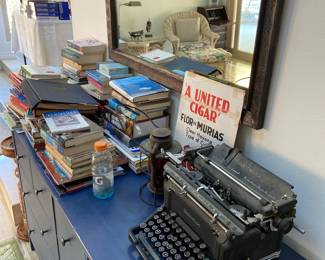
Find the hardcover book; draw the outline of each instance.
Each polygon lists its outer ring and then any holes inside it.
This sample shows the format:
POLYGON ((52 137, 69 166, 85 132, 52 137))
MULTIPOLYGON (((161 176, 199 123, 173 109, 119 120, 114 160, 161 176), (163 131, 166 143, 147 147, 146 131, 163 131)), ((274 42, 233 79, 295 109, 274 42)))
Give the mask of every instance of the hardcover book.
POLYGON ((26 65, 22 65, 21 68, 22 75, 23 75, 26 77, 34 79, 46 79, 61 78, 62 71, 61 67, 55 66, 44 66, 26 65))
POLYGON ((67 132, 73 132, 85 130, 89 130, 90 128, 89 124, 88 124, 79 112, 80 111, 74 110, 63 110, 65 111, 52 112, 44 113, 43 116, 47 125, 48 125, 49 129, 52 134, 57 134, 67 132))
POLYGON ((67 43, 68 47, 70 47, 76 50, 85 54, 90 53, 103 53, 105 50, 105 44, 101 42, 96 39, 92 38, 83 38, 85 39, 73 40, 68 40, 67 43))
POLYGON ((87 110, 96 110, 98 106, 98 102, 91 97, 78 85, 59 83, 54 83, 46 81, 41 81, 29 79, 25 79, 22 84, 22 89, 26 97, 29 107, 33 110, 37 109, 41 109, 45 110, 48 109, 52 110, 73 109, 77 109, 82 111, 87 110))
POLYGON ((81 65, 88 64, 96 63, 104 60, 103 59, 104 54, 102 53, 92 53, 84 54, 84 53, 77 50, 69 47, 66 47, 61 50, 61 54, 62 56, 71 60, 81 65))
POLYGON ((156 49, 140 55, 138 55, 142 58, 147 61, 155 64, 159 64, 173 60, 176 56, 174 54, 158 49, 156 49))
POLYGON ((134 76, 127 78, 114 80, 110 81, 110 86, 116 91, 132 102, 153 101, 158 99, 169 98, 169 90, 165 87, 156 82, 151 80, 144 76, 134 76))
POLYGON ((99 71, 104 74, 112 76, 117 75, 121 75, 130 73, 129 72, 129 68, 126 66, 119 63, 103 63, 99 64, 99 71))

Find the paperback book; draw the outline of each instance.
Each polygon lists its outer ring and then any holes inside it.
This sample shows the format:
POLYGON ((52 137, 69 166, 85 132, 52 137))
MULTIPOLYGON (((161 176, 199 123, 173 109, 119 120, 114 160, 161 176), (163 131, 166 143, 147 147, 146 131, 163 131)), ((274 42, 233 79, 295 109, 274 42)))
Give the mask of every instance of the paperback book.
POLYGON ((43 116, 47 125, 48 125, 49 129, 52 134, 57 134, 65 132, 73 132, 78 131, 89 130, 90 129, 89 125, 82 116, 77 110, 63 110, 65 111, 52 112, 44 113, 43 116))

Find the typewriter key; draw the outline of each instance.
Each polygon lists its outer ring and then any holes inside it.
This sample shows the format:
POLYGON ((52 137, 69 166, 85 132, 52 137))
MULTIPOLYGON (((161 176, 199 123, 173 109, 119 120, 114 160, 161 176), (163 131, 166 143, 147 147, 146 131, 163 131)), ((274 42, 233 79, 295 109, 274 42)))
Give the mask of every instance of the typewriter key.
POLYGON ((170 216, 167 214, 164 218, 166 221, 170 219, 170 216))
POLYGON ((173 255, 177 253, 177 250, 173 248, 170 250, 171 255, 172 254, 173 255))
POLYGON ((169 256, 168 252, 163 252, 165 250, 163 247, 163 251, 160 251, 160 248, 157 250, 162 253, 162 257, 165 258, 167 258, 169 256))
POLYGON ((196 247, 193 249, 193 253, 198 254, 200 251, 200 249, 196 247))
POLYGON ((168 222, 169 225, 171 225, 175 223, 175 221, 171 219, 169 219, 168 222))
POLYGON ((189 248, 193 249, 196 245, 193 243, 189 243, 189 248))
POLYGON ((154 236, 153 232, 149 232, 147 235, 149 239, 150 238, 154 236))
POLYGON ((196 259, 192 256, 187 259, 189 260, 194 260, 196 259))
POLYGON ((160 218, 159 217, 158 215, 154 215, 153 218, 154 219, 156 220, 160 218))
POLYGON ((190 243, 191 241, 192 240, 188 237, 184 238, 184 240, 185 243, 190 243))
POLYGON ((179 249, 180 252, 185 252, 186 251, 186 247, 185 246, 181 246, 179 249))
POLYGON ((162 244, 162 246, 166 247, 169 243, 167 242, 169 241, 163 241, 162 244))
POLYGON ((205 243, 201 243, 199 246, 200 249, 203 250, 207 247, 205 243))
POLYGON ((166 211, 162 211, 161 214, 161 216, 166 216, 167 214, 167 212, 166 211))
POLYGON ((146 233, 150 232, 150 228, 146 227, 145 229, 144 227, 144 232, 146 233))
POLYGON ((153 243, 157 241, 157 237, 151 237, 151 242, 153 243))
POLYGON ((154 225, 154 221, 149 221, 148 224, 149 226, 153 226, 154 225))
POLYGON ((169 244, 165 247, 170 250, 171 249, 173 248, 173 245, 171 244, 169 244))
POLYGON ((160 224, 164 221, 161 219, 157 219, 156 223, 157 221, 157 224, 160 224))
POLYGON ((155 234, 158 235, 162 234, 161 233, 161 231, 162 230, 159 229, 155 230, 155 234))
POLYGON ((153 232, 154 231, 159 228, 158 227, 157 225, 153 225, 152 228, 153 232))
POLYGON ((192 254, 188 251, 185 251, 184 253, 184 257, 186 257, 186 258, 190 256, 192 254))
POLYGON ((198 259, 204 259, 205 258, 205 254, 203 253, 199 253, 197 256, 198 259))
POLYGON ((175 217, 178 215, 174 212, 172 212, 171 211, 170 216, 174 218, 175 217))
POLYGON ((180 254, 176 254, 174 257, 175 260, 180 260, 181 259, 181 255, 180 254))
POLYGON ((166 227, 166 223, 161 223, 160 226, 161 228, 165 228, 166 227))
POLYGON ((179 239, 175 236, 173 236, 171 239, 171 241, 175 242, 179 239))
POLYGON ((173 260, 173 258, 171 257, 167 257, 166 260, 173 260))
POLYGON ((179 235, 181 239, 183 239, 187 236, 186 233, 182 232, 184 233, 182 233, 179 235))
POLYGON ((174 231, 178 234, 181 233, 183 230, 180 228, 178 228, 174 231))
POLYGON ((158 240, 165 240, 165 235, 161 234, 160 234, 158 238, 160 239, 158 240))
POLYGON ((157 243, 156 241, 154 245, 156 245, 154 246, 158 248, 161 247, 161 242, 157 241, 157 243))
POLYGON ((143 229, 147 227, 147 224, 145 223, 141 223, 140 225, 140 229, 141 228, 143 229))
POLYGON ((173 230, 174 229, 178 228, 178 224, 176 223, 175 222, 172 226, 173 230))
POLYGON ((170 231, 170 228, 166 227, 165 229, 164 227, 164 232, 167 233, 171 232, 170 231))
POLYGON ((172 233, 171 235, 170 233, 167 237, 168 240, 171 240, 173 237, 172 233))
POLYGON ((175 242, 175 246, 180 247, 182 244, 182 242, 178 240, 175 242))

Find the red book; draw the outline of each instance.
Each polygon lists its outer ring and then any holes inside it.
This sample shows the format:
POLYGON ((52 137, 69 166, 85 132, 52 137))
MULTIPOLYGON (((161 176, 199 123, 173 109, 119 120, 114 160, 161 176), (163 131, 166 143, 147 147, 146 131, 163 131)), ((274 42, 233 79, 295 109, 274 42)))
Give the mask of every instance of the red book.
POLYGON ((21 101, 20 99, 15 96, 11 95, 10 98, 11 103, 15 106, 19 108, 25 112, 28 112, 29 108, 29 106, 21 101))
POLYGON ((87 77, 88 83, 95 87, 99 91, 104 94, 110 94, 111 92, 109 88, 110 87, 105 87, 100 84, 100 83, 88 76, 87 77))

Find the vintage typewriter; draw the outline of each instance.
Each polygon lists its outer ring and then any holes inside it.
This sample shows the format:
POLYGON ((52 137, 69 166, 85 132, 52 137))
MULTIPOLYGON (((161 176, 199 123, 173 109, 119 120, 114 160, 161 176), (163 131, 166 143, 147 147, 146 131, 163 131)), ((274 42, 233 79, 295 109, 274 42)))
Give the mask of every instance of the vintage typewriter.
POLYGON ((164 165, 164 204, 146 220, 138 226, 131 229, 129 233, 129 238, 144 259, 232 259, 236 260, 247 259, 275 259, 279 257, 283 235, 289 232, 292 228, 295 215, 296 196, 291 185, 254 162, 245 157, 241 152, 224 145, 214 147, 209 146, 191 151, 181 161, 173 155, 169 155, 170 161, 164 165))

